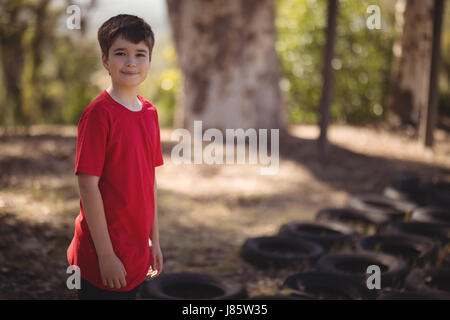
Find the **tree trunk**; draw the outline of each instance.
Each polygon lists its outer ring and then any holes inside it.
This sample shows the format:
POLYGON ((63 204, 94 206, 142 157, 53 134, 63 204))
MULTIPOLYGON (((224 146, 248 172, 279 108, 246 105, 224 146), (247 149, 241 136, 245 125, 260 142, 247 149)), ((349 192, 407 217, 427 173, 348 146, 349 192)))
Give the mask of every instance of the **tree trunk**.
MULTIPOLYGON (((12 120, 12 125, 21 124, 26 124, 26 120, 23 108, 21 91, 22 89, 22 78, 24 63, 24 54, 22 44, 22 39, 27 25, 19 19, 20 8, 7 3, 13 8, 5 17, 6 23, 0 24, 0 53, 3 72, 3 81, 5 88, 6 97, 2 112, 2 117, 3 125, 7 125, 7 120, 12 120), (7 119, 8 116, 13 119, 7 119)), ((2 9, 8 6, 2 4, 2 9)))
POLYGON ((435 3, 433 11, 433 30, 432 51, 431 70, 430 74, 429 95, 428 103, 424 107, 422 114, 420 125, 420 138, 425 147, 432 147, 434 142, 434 138, 433 134, 436 123, 438 110, 438 102, 439 90, 438 86, 440 63, 440 52, 441 48, 440 44, 443 19, 443 15, 445 8, 445 4, 444 0, 435 0, 435 3))
POLYGON ((391 83, 391 92, 387 102, 389 112, 388 121, 395 126, 400 125, 411 124, 417 127, 420 117, 420 113, 424 105, 428 104, 429 83, 429 79, 431 64, 431 56, 433 21, 433 0, 398 0, 396 6, 396 22, 397 38, 394 44, 393 50, 394 56, 392 68, 391 83))
MULTIPOLYGON (((41 116, 42 110, 46 108, 49 104, 43 103, 45 82, 41 77, 41 66, 43 62, 43 50, 45 40, 52 35, 51 24, 49 24, 49 10, 50 0, 41 0, 35 4, 31 11, 35 17, 34 22, 31 26, 32 36, 28 42, 23 41, 23 49, 29 56, 25 58, 25 68, 23 83, 22 98, 25 115, 29 122, 33 124, 38 122, 39 117, 41 116)), ((45 115, 47 119, 51 119, 50 112, 45 115)))
POLYGON ((234 0, 230 1, 212 0, 167 0, 169 14, 178 60, 183 76, 183 94, 176 119, 176 125, 192 130, 194 120, 202 120, 204 129, 211 128, 226 129, 247 128, 284 128, 286 114, 283 110, 279 82, 280 77, 279 62, 275 49, 276 34, 274 25, 275 15, 274 0, 234 0))
POLYGON ((320 118, 319 125, 320 127, 319 146, 321 153, 325 155, 327 151, 328 142, 327 137, 328 126, 330 121, 330 109, 332 101, 334 84, 333 70, 331 65, 334 54, 334 47, 336 36, 336 30, 338 7, 338 0, 328 0, 327 26, 326 33, 326 43, 324 53, 324 61, 322 74, 323 78, 323 85, 319 108, 319 114, 320 118))

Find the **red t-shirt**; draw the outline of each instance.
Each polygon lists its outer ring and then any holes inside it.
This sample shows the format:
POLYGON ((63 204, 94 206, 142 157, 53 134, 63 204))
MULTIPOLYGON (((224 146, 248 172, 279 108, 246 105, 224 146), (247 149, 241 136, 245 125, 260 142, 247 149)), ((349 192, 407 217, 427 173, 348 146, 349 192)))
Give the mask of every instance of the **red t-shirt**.
POLYGON ((105 90, 87 106, 79 119, 76 157, 75 174, 81 172, 100 177, 99 186, 103 202, 107 225, 114 251, 123 264, 127 273, 126 278, 127 286, 120 289, 112 289, 102 284, 97 255, 84 214, 82 202, 80 198, 80 212, 75 221, 75 232, 74 237, 67 251, 68 264, 79 266, 82 277, 99 288, 118 291, 129 291, 144 281, 149 267, 154 262, 149 245, 149 237, 153 223, 155 206, 154 189, 155 167, 163 164, 160 140, 160 133, 156 108, 147 100, 137 95, 142 104, 141 111, 132 111, 115 101, 105 90))

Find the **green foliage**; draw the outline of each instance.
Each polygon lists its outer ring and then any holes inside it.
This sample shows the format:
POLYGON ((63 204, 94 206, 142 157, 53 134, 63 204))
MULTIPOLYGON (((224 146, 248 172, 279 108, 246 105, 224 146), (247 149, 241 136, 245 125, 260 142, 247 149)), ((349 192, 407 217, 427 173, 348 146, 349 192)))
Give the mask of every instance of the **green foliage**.
MULTIPOLYGON (((383 103, 388 89, 392 47, 394 38, 393 15, 392 9, 384 5, 383 1, 370 1, 340 0, 335 55, 332 64, 334 71, 335 84, 332 111, 333 120, 351 123, 363 123, 383 117, 383 103), (377 4, 381 9, 381 30, 369 30, 366 26, 366 20, 371 15, 365 12, 370 4, 377 4)), ((317 114, 322 86, 322 71, 325 37, 327 1, 311 0, 279 0, 277 4, 277 14, 276 25, 278 32, 277 48, 283 72, 283 78, 280 84, 289 111, 291 123, 317 123, 317 114)))
POLYGON ((177 66, 175 49, 169 37, 164 35, 156 44, 152 59, 152 65, 148 77, 141 86, 140 92, 144 96, 148 98, 156 107, 158 111, 159 121, 161 127, 170 127, 174 125, 175 106, 177 105, 177 99, 180 93, 181 87, 181 72, 177 66))
POLYGON ((180 74, 177 69, 168 69, 160 75, 158 82, 157 90, 154 96, 153 101, 158 107, 161 126, 167 127, 173 125, 177 93, 179 90, 180 74))
POLYGON ((323 31, 326 19, 324 2, 316 2, 280 0, 278 1, 276 25, 278 32, 278 37, 276 48, 280 58, 283 75, 280 85, 284 95, 285 102, 287 106, 293 123, 306 122, 316 122, 317 107, 320 96, 319 89, 321 85, 320 69, 321 53, 325 40, 323 31))
POLYGON ((95 72, 101 68, 100 51, 96 42, 92 40, 88 41, 85 39, 73 39, 67 35, 59 39, 55 52, 53 60, 57 67, 55 80, 52 84, 51 92, 55 92, 54 101, 62 107, 62 122, 67 123, 76 124, 81 114, 90 101, 94 99, 104 88, 100 88, 95 82, 95 72))
POLYGON ((76 124, 83 110, 95 96, 99 94, 100 88, 91 80, 100 67, 99 62, 100 57, 97 51, 97 44, 86 39, 64 34, 54 38, 54 44, 46 50, 43 56, 43 63, 37 81, 25 76, 23 95, 29 109, 28 114, 33 118, 33 123, 76 124))
MULTIPOLYGON (((0 117, 0 123, 6 124, 73 123, 77 122, 82 111, 93 97, 98 93, 98 88, 91 83, 91 77, 99 67, 99 56, 97 50, 97 45, 90 42, 83 36, 80 30, 68 30, 57 25, 65 17, 67 1, 54 5, 46 0, 24 0, 22 1, 9 1, 0 4, 0 9, 4 9, 6 13, 4 19, 0 19, 0 34, 4 35, 20 27, 22 31, 15 38, 11 37, 1 43, 5 48, 16 48, 18 64, 16 70, 20 75, 16 85, 21 89, 7 101, 6 90, 0 91, 0 103, 3 113, 0 117), (13 112, 18 114, 11 117, 13 112)), ((1 73, 10 75, 12 71, 5 68, 5 61, 1 73)), ((91 5, 96 2, 91 0, 91 5)))

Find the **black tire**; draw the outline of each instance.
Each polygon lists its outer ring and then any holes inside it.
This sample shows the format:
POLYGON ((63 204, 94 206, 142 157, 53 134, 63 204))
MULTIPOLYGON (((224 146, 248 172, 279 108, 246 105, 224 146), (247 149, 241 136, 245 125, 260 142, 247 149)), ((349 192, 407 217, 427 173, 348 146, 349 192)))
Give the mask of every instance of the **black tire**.
POLYGON ((193 273, 177 273, 173 274, 164 274, 153 280, 146 280, 142 288, 141 294, 142 298, 160 300, 219 300, 242 299, 246 298, 247 294, 243 285, 234 281, 216 276, 193 273))
POLYGON ((382 227, 390 221, 388 217, 373 212, 369 212, 348 208, 326 208, 319 211, 316 215, 316 220, 321 221, 333 221, 340 222, 347 225, 355 230, 360 233, 366 234, 368 235, 373 234, 382 229, 382 227))
POLYGON ((416 291, 422 293, 444 295, 450 295, 450 269, 446 268, 429 268, 425 269, 416 269, 411 272, 406 279, 405 285, 407 289, 416 291))
POLYGON ((412 212, 412 210, 418 206, 416 203, 410 201, 402 200, 395 200, 382 195, 374 194, 367 194, 365 195, 360 195, 354 196, 350 198, 348 203, 350 207, 358 210, 379 212, 383 214, 388 216, 392 221, 401 221, 406 218, 408 213, 412 212))
POLYGON ((450 227, 441 224, 426 222, 409 222, 405 223, 389 223, 383 231, 383 233, 388 234, 411 234, 426 237, 430 239, 440 245, 447 245, 450 241, 450 227))
POLYGON ((447 224, 450 225, 450 208, 448 209, 436 207, 420 207, 413 210, 411 218, 412 221, 416 221, 427 222, 447 224))
POLYGON ((450 300, 450 295, 442 294, 427 293, 411 291, 395 290, 388 289, 390 290, 384 290, 379 296, 376 300, 450 300))
POLYGON ((396 186, 398 189, 403 190, 417 190, 420 186, 420 182, 421 184, 420 178, 416 173, 412 172, 402 172, 400 173, 399 173, 392 185, 396 186))
POLYGON ((279 235, 290 237, 296 239, 304 239, 319 243, 326 251, 336 248, 342 247, 353 242, 354 238, 357 234, 357 232, 351 228, 341 223, 330 221, 295 221, 282 225, 279 231, 279 235))
POLYGON ((424 194, 426 194, 427 200, 427 204, 431 206, 439 206, 443 207, 450 208, 450 182, 445 182, 441 181, 441 182, 430 183, 426 183, 422 185, 422 189, 424 194))
POLYGON ((427 204, 427 199, 423 192, 420 189, 407 191, 405 190, 400 190, 394 186, 386 186, 383 191, 383 195, 388 198, 391 199, 398 201, 415 202, 418 206, 422 206, 427 204))
POLYGON ((399 201, 407 201, 414 202, 419 204, 423 204, 423 193, 421 190, 420 180, 419 176, 414 173, 401 173, 399 177, 390 185, 385 188, 383 192, 383 195, 391 199, 399 201))
POLYGON ((374 294, 369 292, 369 290, 360 283, 347 278, 344 278, 335 273, 315 271, 309 272, 297 273, 288 277, 284 282, 283 286, 292 290, 294 294, 298 294, 302 296, 309 296, 319 300, 352 300, 371 299, 375 298, 374 294))
POLYGON ((398 257, 406 261, 409 266, 416 266, 423 267, 427 265, 434 265, 438 256, 439 247, 428 238, 405 234, 395 234, 393 235, 386 234, 382 235, 377 235, 361 238, 356 245, 357 250, 364 251, 370 251, 384 253, 398 257))
POLYGON ((450 268, 450 253, 446 253, 444 257, 443 257, 441 262, 441 266, 446 268, 450 268))
POLYGON ((347 279, 351 279, 354 281, 358 281, 363 284, 366 284, 366 279, 368 275, 366 272, 368 266, 373 265, 379 266, 381 270, 381 288, 390 287, 395 287, 402 284, 403 281, 408 272, 408 268, 405 261, 390 255, 370 252, 362 252, 358 253, 347 253, 329 254, 324 256, 318 260, 317 264, 318 270, 335 273, 347 279))
POLYGON ((272 236, 270 237, 260 237, 247 239, 241 249, 241 255, 245 261, 257 267, 262 268, 272 267, 279 268, 290 266, 312 266, 316 261, 324 252, 323 248, 319 244, 302 239, 295 239, 279 236, 272 236))

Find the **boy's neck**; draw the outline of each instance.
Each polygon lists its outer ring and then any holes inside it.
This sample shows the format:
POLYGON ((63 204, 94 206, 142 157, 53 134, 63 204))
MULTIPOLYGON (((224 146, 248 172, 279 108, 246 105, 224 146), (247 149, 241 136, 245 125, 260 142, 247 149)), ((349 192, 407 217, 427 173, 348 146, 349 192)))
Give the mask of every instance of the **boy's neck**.
POLYGON ((111 84, 111 86, 105 90, 110 94, 110 96, 125 106, 132 109, 139 109, 140 107, 140 103, 137 97, 139 87, 131 88, 125 88, 111 84))

